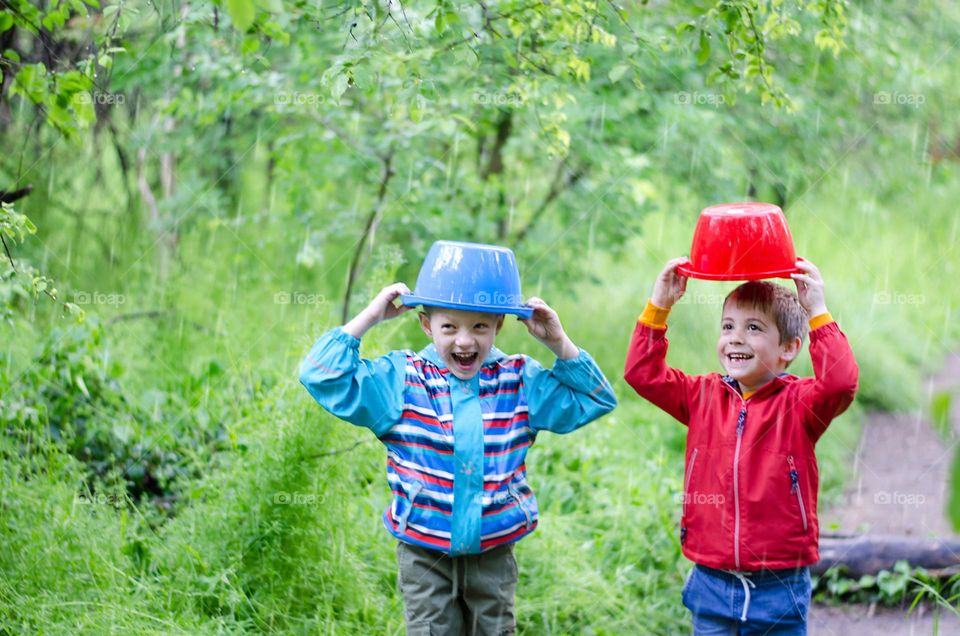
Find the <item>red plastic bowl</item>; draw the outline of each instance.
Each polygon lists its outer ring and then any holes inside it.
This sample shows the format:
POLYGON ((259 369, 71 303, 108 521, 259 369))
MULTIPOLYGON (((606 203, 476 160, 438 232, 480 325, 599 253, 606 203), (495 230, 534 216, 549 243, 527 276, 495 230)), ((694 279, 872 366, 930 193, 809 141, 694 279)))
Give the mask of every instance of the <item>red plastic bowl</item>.
POLYGON ((706 280, 755 280, 769 278, 789 278, 792 273, 799 272, 795 265, 797 259, 791 234, 782 210, 773 204, 752 202, 715 205, 705 208, 701 213, 693 237, 689 262, 676 268, 681 275, 706 280))

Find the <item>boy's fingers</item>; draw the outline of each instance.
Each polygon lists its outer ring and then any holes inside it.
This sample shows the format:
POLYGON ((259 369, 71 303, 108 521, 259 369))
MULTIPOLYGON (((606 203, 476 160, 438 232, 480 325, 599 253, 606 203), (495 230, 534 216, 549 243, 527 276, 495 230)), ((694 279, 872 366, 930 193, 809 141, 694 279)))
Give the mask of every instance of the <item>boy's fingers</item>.
POLYGON ((535 311, 541 311, 545 309, 549 309, 549 305, 542 299, 538 297, 532 297, 527 300, 526 304, 533 307, 535 311))
POLYGON ((381 294, 388 300, 390 301, 403 294, 410 293, 409 287, 402 283, 397 283, 386 287, 381 290, 381 294))
POLYGON ((685 257, 680 257, 669 260, 666 264, 664 269, 662 272, 663 275, 680 275, 676 272, 676 268, 680 265, 685 263, 688 259, 685 257))
POLYGON ((816 276, 820 275, 818 268, 814 264, 809 261, 805 260, 796 260, 795 266, 799 269, 803 271, 816 276))

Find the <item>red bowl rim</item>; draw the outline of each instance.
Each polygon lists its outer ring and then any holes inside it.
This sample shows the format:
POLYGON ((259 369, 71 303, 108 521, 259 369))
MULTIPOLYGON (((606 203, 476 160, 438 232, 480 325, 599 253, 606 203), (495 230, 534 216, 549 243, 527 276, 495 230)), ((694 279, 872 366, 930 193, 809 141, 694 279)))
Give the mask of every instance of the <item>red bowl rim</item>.
POLYGON ((789 279, 793 273, 802 273, 804 272, 796 267, 784 268, 762 272, 728 273, 720 274, 701 272, 694 269, 687 264, 677 266, 676 271, 681 275, 697 279, 717 281, 756 280, 771 278, 784 278, 789 279))

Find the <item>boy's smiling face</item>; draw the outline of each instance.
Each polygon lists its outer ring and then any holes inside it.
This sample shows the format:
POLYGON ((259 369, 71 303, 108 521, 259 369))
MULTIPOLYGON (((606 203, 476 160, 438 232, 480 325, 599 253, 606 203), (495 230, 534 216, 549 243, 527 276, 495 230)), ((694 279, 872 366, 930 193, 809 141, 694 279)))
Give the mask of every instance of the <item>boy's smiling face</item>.
POLYGON ((801 347, 800 337, 784 343, 780 342, 781 337, 774 318, 755 308, 730 301, 724 305, 717 348, 718 357, 727 374, 738 382, 743 392, 754 392, 784 371, 788 363, 796 357, 801 347))
POLYGON ((500 315, 441 308, 430 308, 419 315, 422 329, 432 340, 442 360, 455 376, 463 380, 469 380, 478 373, 483 362, 493 346, 495 338, 503 324, 504 316, 500 315))

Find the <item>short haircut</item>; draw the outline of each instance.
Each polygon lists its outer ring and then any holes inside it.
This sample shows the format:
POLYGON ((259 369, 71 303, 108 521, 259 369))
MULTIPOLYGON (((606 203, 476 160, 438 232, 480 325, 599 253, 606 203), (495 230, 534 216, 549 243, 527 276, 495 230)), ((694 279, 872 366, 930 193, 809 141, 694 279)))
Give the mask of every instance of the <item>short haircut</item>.
POLYGON ((807 314, 800 304, 796 293, 781 285, 763 281, 749 281, 739 286, 729 293, 724 302, 724 309, 731 300, 738 305, 753 308, 773 317, 780 335, 780 345, 798 337, 803 341, 807 332, 807 314))

